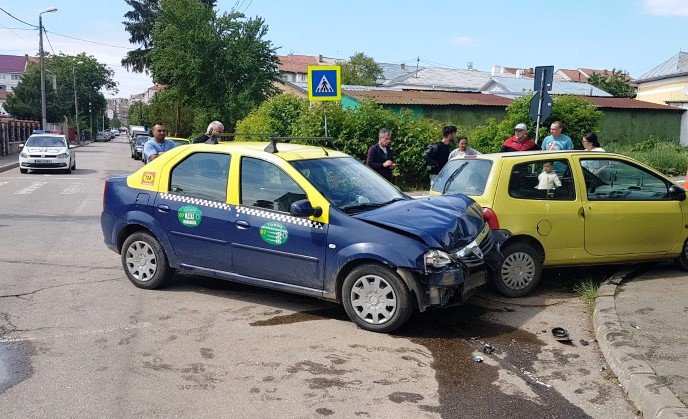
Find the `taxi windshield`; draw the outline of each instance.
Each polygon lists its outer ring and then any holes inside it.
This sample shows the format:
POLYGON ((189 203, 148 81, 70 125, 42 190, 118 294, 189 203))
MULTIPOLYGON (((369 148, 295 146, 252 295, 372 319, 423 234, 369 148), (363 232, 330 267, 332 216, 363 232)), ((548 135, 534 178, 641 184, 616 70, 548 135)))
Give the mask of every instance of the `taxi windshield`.
POLYGON ((66 145, 64 139, 60 137, 45 137, 29 137, 26 143, 26 147, 65 147, 66 145))
POLYGON ((410 199, 382 178, 372 170, 351 157, 331 158, 292 161, 291 163, 330 203, 346 213, 356 213, 381 207, 394 202, 403 200, 410 199))

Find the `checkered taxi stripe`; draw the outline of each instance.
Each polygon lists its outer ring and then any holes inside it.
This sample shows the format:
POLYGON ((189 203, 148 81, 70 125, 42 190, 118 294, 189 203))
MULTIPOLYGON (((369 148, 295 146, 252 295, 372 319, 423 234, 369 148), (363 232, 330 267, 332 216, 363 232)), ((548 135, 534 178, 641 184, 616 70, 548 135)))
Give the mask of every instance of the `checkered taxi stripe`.
POLYGON ((196 198, 178 195, 172 194, 167 194, 163 193, 159 195, 163 199, 191 204, 195 205, 208 207, 212 208, 216 208, 228 211, 232 209, 232 205, 224 203, 196 198))
POLYGON ((286 214, 272 212, 250 207, 237 206, 237 214, 247 214, 282 222, 294 224, 319 229, 323 229, 323 223, 311 220, 307 218, 296 217, 286 214))

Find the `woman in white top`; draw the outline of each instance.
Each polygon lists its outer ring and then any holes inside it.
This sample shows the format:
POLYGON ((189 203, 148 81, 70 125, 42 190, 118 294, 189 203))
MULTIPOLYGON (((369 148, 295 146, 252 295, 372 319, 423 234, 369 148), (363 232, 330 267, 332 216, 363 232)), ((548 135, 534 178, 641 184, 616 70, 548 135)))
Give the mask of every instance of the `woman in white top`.
POLYGON ((588 133, 584 135, 581 141, 585 151, 599 151, 604 152, 605 150, 601 147, 596 134, 592 132, 588 132, 588 133))
POLYGON ((562 185, 560 180, 555 172, 552 172, 552 163, 546 162, 543 167, 543 171, 538 177, 539 182, 535 189, 542 190, 552 190, 562 185))

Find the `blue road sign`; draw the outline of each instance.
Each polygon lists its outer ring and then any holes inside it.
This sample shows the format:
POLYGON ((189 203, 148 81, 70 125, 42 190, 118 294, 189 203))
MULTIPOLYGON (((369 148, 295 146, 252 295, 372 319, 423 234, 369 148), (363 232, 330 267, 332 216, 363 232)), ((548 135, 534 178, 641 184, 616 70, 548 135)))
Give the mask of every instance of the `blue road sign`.
POLYGON ((336 101, 341 100, 341 87, 340 66, 309 66, 308 71, 308 92, 309 100, 314 101, 326 101, 331 100, 336 101))

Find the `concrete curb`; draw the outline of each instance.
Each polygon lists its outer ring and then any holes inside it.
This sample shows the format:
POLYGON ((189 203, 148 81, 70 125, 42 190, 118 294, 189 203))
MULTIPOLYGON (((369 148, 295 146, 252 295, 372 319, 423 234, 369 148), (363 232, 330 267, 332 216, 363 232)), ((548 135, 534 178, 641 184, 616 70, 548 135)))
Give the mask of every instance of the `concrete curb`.
MULTIPOLYGON (((4 172, 18 167, 19 166, 18 157, 18 152, 15 156, 17 160, 15 162, 3 165, 0 165, 0 172, 4 172)), ((85 144, 73 144, 76 146, 73 148, 77 148, 85 146, 91 143, 91 141, 87 142, 83 143, 85 144)))
POLYGON ((597 340, 604 357, 631 400, 642 413, 644 418, 683 418, 688 417, 688 409, 673 393, 670 389, 663 384, 650 365, 645 361, 639 358, 637 353, 633 350, 634 346, 631 332, 623 328, 617 313, 614 300, 618 286, 636 270, 626 270, 612 276, 600 286, 593 316, 593 324, 597 340))

